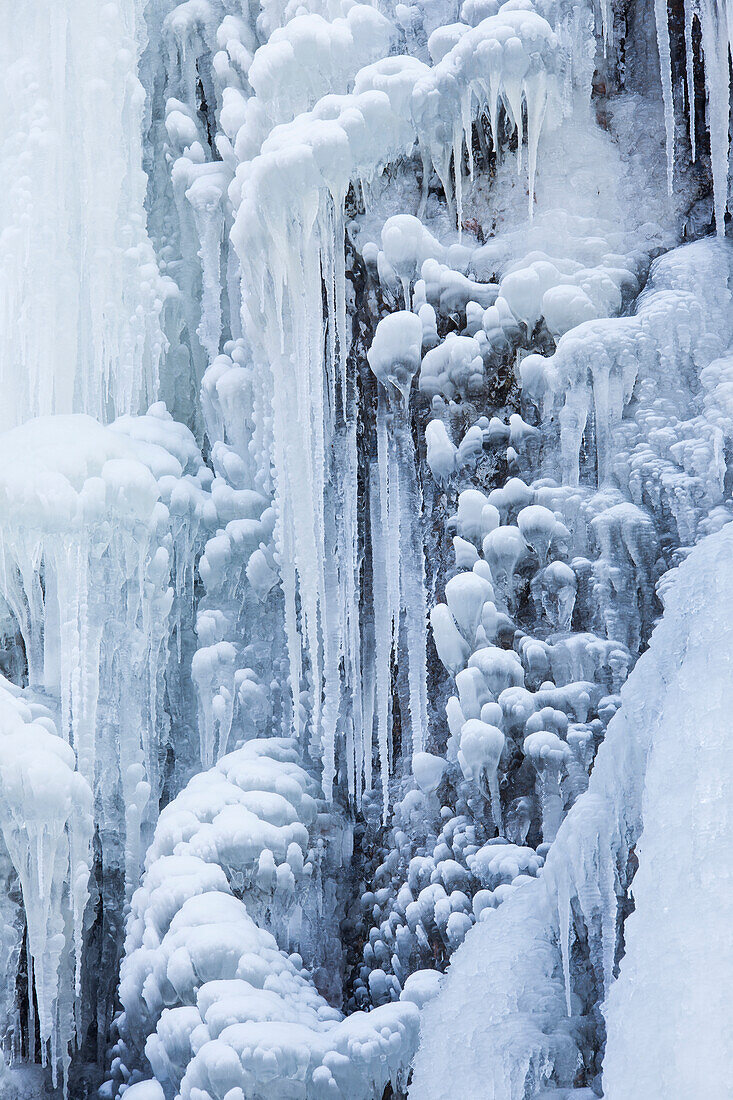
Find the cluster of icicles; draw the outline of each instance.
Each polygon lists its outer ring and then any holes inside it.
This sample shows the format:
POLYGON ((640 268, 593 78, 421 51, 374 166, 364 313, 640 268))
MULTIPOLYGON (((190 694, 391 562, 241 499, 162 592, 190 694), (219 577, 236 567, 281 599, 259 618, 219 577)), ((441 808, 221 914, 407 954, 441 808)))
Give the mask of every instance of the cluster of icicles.
MULTIPOLYGON (((728 207, 730 90, 730 55, 733 51, 733 8, 728 0, 684 0, 684 33, 686 57, 686 80, 688 133, 692 160, 696 160, 697 150, 695 111, 695 61, 693 39, 693 25, 696 20, 700 29, 704 71, 707 120, 713 181, 713 198, 716 229, 719 236, 725 235, 725 217, 728 207)), ((669 194, 673 191, 675 164, 675 114, 668 4, 665 0, 654 1, 665 115, 667 164, 669 194)))
POLYGON ((215 524, 210 475, 191 432, 155 401, 165 340, 160 319, 172 284, 161 277, 145 224, 146 178, 142 168, 143 90, 138 76, 143 4, 136 2, 117 6, 73 1, 48 8, 38 2, 4 12, 0 59, 14 118, 0 148, 0 166, 8 188, 0 226, 2 301, 0 452, 0 602, 3 634, 14 677, 28 677, 24 690, 3 680, 0 692, 0 823, 8 896, 0 917, 3 946, 2 1041, 13 1059, 37 1048, 67 1089, 71 1052, 94 1008, 81 1002, 84 948, 94 918, 89 895, 104 893, 105 908, 124 905, 138 881, 146 834, 156 816, 164 779, 162 745, 170 725, 161 705, 171 637, 179 641, 191 616, 194 564, 202 530, 215 524), (21 1024, 14 1004, 25 916, 28 1019, 21 1024), (101 881, 90 883, 95 829, 101 881), (18 882, 23 906, 16 904, 18 882))
MULTIPOLYGON (((309 676, 312 680, 312 740, 323 761, 323 785, 328 797, 336 774, 338 727, 343 727, 351 790, 356 799, 371 781, 369 736, 375 711, 383 774, 389 774, 387 701, 390 648, 398 644, 400 609, 413 609, 407 617, 404 652, 415 652, 410 665, 410 720, 413 744, 419 748, 425 733, 424 597, 419 575, 392 582, 380 611, 374 639, 360 637, 356 499, 357 493, 356 380, 347 364, 343 205, 350 185, 364 197, 387 165, 411 154, 417 142, 423 158, 425 194, 432 165, 451 197, 450 162, 455 162, 455 208, 460 225, 463 146, 472 154, 472 122, 486 109, 498 147, 504 113, 518 133, 521 165, 525 103, 527 108, 531 196, 538 140, 543 123, 554 124, 561 115, 562 50, 549 24, 527 4, 509 4, 465 32, 450 48, 432 43, 433 68, 408 55, 384 57, 356 71, 353 43, 389 41, 390 35, 374 12, 354 5, 345 19, 319 23, 318 49, 330 49, 327 62, 342 93, 318 99, 309 79, 295 92, 315 28, 307 17, 293 19, 257 52, 246 76, 254 95, 243 92, 237 43, 227 37, 227 57, 216 70, 223 86, 217 149, 223 160, 201 163, 194 116, 179 101, 169 102, 167 129, 180 154, 174 169, 196 214, 204 290, 220 286, 219 248, 210 246, 229 226, 244 288, 243 314, 254 363, 255 402, 263 408, 273 393, 272 413, 261 422, 257 445, 274 460, 276 508, 273 538, 278 555, 290 656, 293 730, 298 730, 298 701, 309 676), (309 667, 301 669, 303 648, 309 667)), ((404 545, 376 547, 377 585, 399 573, 390 556, 418 543, 419 532, 408 533, 420 502, 409 482, 412 452, 386 454, 386 426, 389 400, 384 390, 379 413, 379 466, 373 530, 399 532, 404 545)), ((206 341, 217 339, 222 318, 204 304, 200 329, 206 341)), ((406 429, 394 434, 393 446, 410 435, 406 429)))
MULTIPOLYGON (((420 364, 426 322, 412 313, 377 331, 369 362, 380 384, 372 514, 375 618, 373 637, 361 637, 357 500, 357 382, 349 369, 343 211, 348 193, 365 200, 384 167, 419 152, 425 185, 434 168, 460 230, 462 221, 464 144, 472 171, 472 122, 486 111, 496 148, 504 126, 517 131, 520 167, 526 116, 531 213, 539 134, 562 119, 576 62, 561 33, 527 3, 513 0, 474 25, 430 37, 431 67, 409 56, 385 56, 395 38, 390 21, 359 5, 324 27, 327 83, 287 88, 308 66, 311 28, 295 17, 251 60, 245 22, 231 18, 223 34, 217 162, 205 159, 196 112, 195 70, 181 50, 180 97, 169 101, 166 125, 175 160, 171 183, 188 247, 202 271, 199 362, 214 360, 212 390, 228 375, 231 416, 212 453, 212 478, 191 435, 158 405, 133 416, 158 396, 164 313, 180 292, 159 274, 146 232, 141 147, 142 99, 138 76, 141 3, 100 6, 68 1, 49 17, 39 2, 8 12, 4 51, 15 124, 0 153, 13 180, 0 242, 5 330, 20 317, 21 338, 0 348, 4 409, 1 469, 3 599, 24 643, 30 682, 26 700, 3 684, 2 831, 22 891, 43 1048, 52 1039, 52 1062, 68 1069, 78 993, 93 823, 109 838, 115 809, 104 784, 113 774, 125 805, 123 860, 128 901, 138 880, 144 832, 153 828, 162 787, 160 702, 171 634, 181 639, 193 593, 193 560, 210 532, 201 572, 211 604, 198 619, 200 650, 193 670, 202 712, 201 758, 205 765, 226 754, 236 699, 259 732, 268 725, 271 703, 250 667, 237 668, 232 625, 215 601, 237 599, 224 577, 234 547, 251 588, 263 604, 280 578, 289 657, 290 731, 299 736, 310 725, 312 748, 322 758, 324 794, 331 797, 343 728, 350 791, 356 799, 371 782, 371 733, 375 715, 386 813, 389 766, 389 676, 393 649, 409 652, 409 709, 413 751, 422 749, 427 727, 424 577, 402 565, 422 558, 419 496, 406 409, 409 385, 420 364), (232 440, 239 383, 256 411, 251 440, 232 440), (216 360, 225 326, 222 298, 228 298, 231 333, 227 364, 216 360), (221 239, 230 233, 232 243, 222 296, 221 239), (98 100, 66 99, 69 83, 77 91, 99 88, 98 100), (37 92, 49 70, 51 83, 32 109, 23 91, 37 92), (82 141, 92 129, 105 146, 82 141)), ((728 39, 719 5, 704 0, 686 11, 689 98, 693 101, 692 21, 700 20, 705 55, 717 227, 722 232, 728 183, 728 39)), ((674 131, 666 5, 656 4, 670 155, 674 131)), ((10 990, 18 958, 17 915, 7 909, 10 990)), ((512 324, 495 305, 493 288, 480 303, 497 331, 512 324)), ((610 418, 614 426, 629 382, 621 378, 610 418)))

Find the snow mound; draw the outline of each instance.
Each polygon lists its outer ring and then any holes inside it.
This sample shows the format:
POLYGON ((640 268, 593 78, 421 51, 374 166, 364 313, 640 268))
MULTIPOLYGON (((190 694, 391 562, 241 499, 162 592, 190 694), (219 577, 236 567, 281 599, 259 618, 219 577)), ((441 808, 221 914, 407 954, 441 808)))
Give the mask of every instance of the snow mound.
POLYGON ((142 883, 132 899, 120 988, 124 1011, 117 1024, 121 1038, 113 1071, 124 1076, 122 1068, 132 1052, 143 1050, 157 1080, 186 1100, 222 1100, 235 1088, 252 1097, 287 1096, 297 1087, 307 1098, 329 1095, 367 1099, 402 1079, 417 1038, 418 1010, 413 1002, 392 1004, 369 1014, 358 1013, 346 1019, 319 994, 301 954, 282 951, 279 946, 309 946, 309 900, 323 859, 324 837, 319 840, 318 787, 298 763, 297 743, 280 737, 253 740, 219 761, 215 768, 195 776, 186 789, 161 813, 142 883))

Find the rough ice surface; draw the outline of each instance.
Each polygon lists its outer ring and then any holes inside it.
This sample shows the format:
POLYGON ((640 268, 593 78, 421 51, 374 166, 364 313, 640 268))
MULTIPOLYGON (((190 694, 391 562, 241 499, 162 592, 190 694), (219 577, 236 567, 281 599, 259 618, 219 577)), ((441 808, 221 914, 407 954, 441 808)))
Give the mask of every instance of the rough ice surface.
POLYGON ((121 1070, 142 1047, 157 1080, 177 1096, 221 1100, 235 1088, 245 1095, 264 1096, 273 1088, 283 1095, 300 1088, 303 1095, 371 1096, 404 1077, 416 1037, 417 1013, 414 1004, 387 1006, 372 1015, 357 1014, 346 1019, 319 994, 311 975, 328 959, 330 929, 322 918, 320 927, 311 926, 314 904, 323 917, 328 911, 333 878, 339 873, 333 855, 340 844, 325 852, 322 832, 328 816, 319 812, 316 782, 297 764, 297 743, 284 738, 257 739, 220 760, 216 768, 198 775, 161 814, 140 887, 133 897, 119 991, 124 1010, 119 1022, 118 1064, 121 1070))
POLYGON ((727 238, 732 8, 721 0, 627 5, 617 0, 387 0, 109 0, 29 0, 3 9, 0 53, 6 109, 0 149, 0 781, 0 1098, 63 1096, 78 1100, 442 1100, 458 1096, 503 1100, 720 1100, 730 1092, 730 841, 726 733, 733 450, 733 253, 727 238))
POLYGON ((725 806, 719 800, 721 773, 716 737, 725 737, 721 707, 727 695, 730 566, 733 534, 729 525, 700 542, 664 585, 664 616, 621 693, 620 709, 609 725, 587 789, 565 818, 537 881, 525 883, 503 907, 477 926, 456 956, 444 985, 425 1013, 410 1095, 429 1098, 456 1094, 508 1098, 525 1095, 565 1095, 584 1063, 584 1033, 590 1025, 589 982, 596 986, 607 1029, 602 1085, 606 1097, 697 1096, 725 1097, 731 1052, 724 1011, 725 981, 716 970, 729 973, 728 945, 720 942, 719 920, 725 921, 732 899, 728 871, 713 872, 715 845, 728 835, 725 806), (634 911, 625 922, 623 958, 618 959, 617 926, 619 907, 626 904, 632 852, 639 865, 632 887, 634 911), (680 873, 693 884, 695 918, 680 897, 680 873), (701 676, 711 686, 703 707, 694 708, 701 676), (710 921, 709 935, 689 932, 710 921), (694 1050, 679 1040, 690 1029, 694 1050))
MULTIPOLYGON (((0 686, 0 776, 2 783, 0 822, 5 850, 5 874, 11 869, 18 877, 26 921, 26 954, 29 978, 33 983, 38 1015, 38 1027, 44 1066, 50 1053, 54 1082, 61 1062, 66 1079, 70 1058, 69 1045, 76 1036, 77 1002, 81 989, 84 913, 89 897, 88 883, 91 863, 92 793, 84 777, 77 771, 74 751, 59 736, 50 712, 5 681, 0 686)), ((6 994, 3 1008, 6 1026, 13 1007, 8 993, 13 987, 12 965, 17 966, 20 930, 17 913, 6 903, 3 908, 6 994)))

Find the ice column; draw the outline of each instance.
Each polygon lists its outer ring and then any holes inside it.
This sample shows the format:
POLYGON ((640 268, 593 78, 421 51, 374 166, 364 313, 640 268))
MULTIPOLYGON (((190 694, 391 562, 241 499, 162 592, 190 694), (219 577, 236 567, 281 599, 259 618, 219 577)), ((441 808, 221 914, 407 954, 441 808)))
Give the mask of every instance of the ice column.
POLYGON ((136 411, 155 395, 162 337, 158 322, 161 294, 157 264, 146 230, 144 203, 146 180, 142 167, 142 115, 145 96, 137 75, 143 5, 141 0, 122 0, 117 4, 101 4, 94 0, 66 0, 50 5, 38 0, 18 5, 4 5, 0 56, 7 121, 0 147, 0 177, 3 181, 0 246, 0 430, 35 416, 56 412, 87 412, 106 421, 121 413, 136 411))
POLYGON ((413 752, 421 752, 427 730, 426 624, 427 620, 423 550, 420 522, 422 511, 421 495, 415 472, 415 458, 408 411, 412 378, 419 368, 422 342, 422 321, 412 312, 400 311, 380 320, 368 356, 369 364, 378 381, 376 486, 372 487, 371 527, 375 640, 377 723, 385 821, 388 811, 389 743, 389 703, 392 654, 402 653, 406 659, 408 672, 410 724, 413 752))

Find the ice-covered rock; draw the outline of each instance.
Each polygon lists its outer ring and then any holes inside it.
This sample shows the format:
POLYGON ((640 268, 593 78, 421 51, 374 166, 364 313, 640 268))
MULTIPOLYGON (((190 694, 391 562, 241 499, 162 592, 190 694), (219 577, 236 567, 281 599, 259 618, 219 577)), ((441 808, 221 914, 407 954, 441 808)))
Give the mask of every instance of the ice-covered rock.
MULTIPOLYGON (((143 1052, 158 1081, 183 1096, 221 1100, 237 1087, 258 1096, 263 1090, 305 1088, 304 1096, 319 1096, 323 1087, 338 1088, 341 1095, 371 1097, 374 1089, 402 1079, 417 1037, 418 1014, 414 1004, 388 1005, 368 1017, 360 1014, 345 1019, 320 996, 300 953, 310 946, 309 923, 325 902, 312 896, 329 887, 320 883, 323 840, 318 844, 319 817, 316 785, 297 763, 296 743, 286 739, 253 740, 199 776, 162 812, 146 862, 147 871, 132 901, 120 989, 124 1012, 119 1022, 121 1064, 143 1052)), ((327 859, 341 859, 339 844, 327 859)))
MULTIPOLYGON (((665 614, 621 694, 622 704, 599 751, 589 785, 561 825, 538 882, 526 884, 468 935, 437 998, 427 1007, 410 1094, 420 1097, 441 1096, 445 1088, 469 1092, 482 1089, 488 1072, 496 1097, 511 1097, 519 1089, 550 1083, 569 1087, 574 1076, 583 1025, 579 969, 571 950, 577 934, 587 938, 585 951, 609 1021, 603 1089, 612 1096, 618 1086, 632 1095, 658 1091, 660 1080, 690 1099, 697 1094, 700 1070, 690 1067, 674 1042, 676 1014, 704 988, 703 998, 693 1012, 706 1053, 704 1073, 713 1096, 724 1097, 727 1042, 717 1004, 725 995, 717 937, 695 938, 694 952, 683 953, 684 966, 653 968, 654 953, 670 954, 687 924, 687 893, 679 890, 679 860, 692 858, 698 919, 716 920, 729 900, 728 879, 718 874, 700 878, 700 863, 693 855, 698 838, 726 837, 719 802, 712 825, 699 819, 699 798, 679 767, 680 756, 691 754, 696 782, 705 784, 714 754, 685 728, 686 715, 691 717, 701 674, 715 687, 710 729, 722 730, 716 708, 725 697, 726 636, 730 628, 726 594, 733 528, 729 525, 697 546, 674 574, 665 591, 665 614), (626 925, 627 949, 616 978, 616 934, 629 879, 629 855, 636 844, 640 866, 634 882, 635 911, 626 925), (679 829, 679 841, 670 848, 666 842, 670 828, 679 829), (628 1028, 628 1013, 639 1014, 637 1026, 628 1028), (451 998, 459 998, 462 1009, 457 1015, 451 998), (648 1005, 655 1004, 653 1024, 648 1005), (653 992, 660 983, 667 993, 653 992), (648 979, 639 983, 640 968, 648 979)), ((538 756, 549 735, 536 734, 538 756)))

